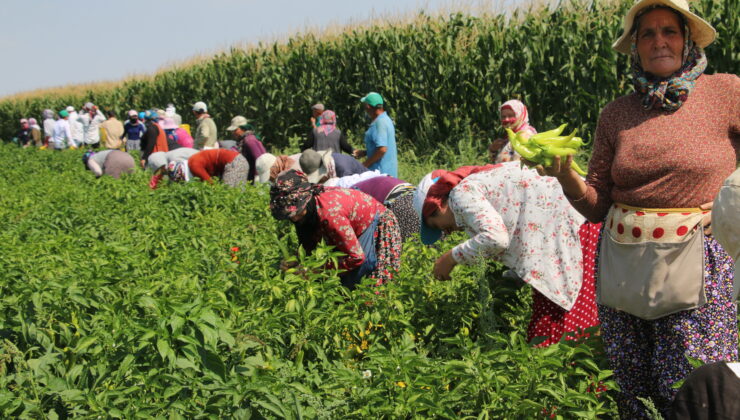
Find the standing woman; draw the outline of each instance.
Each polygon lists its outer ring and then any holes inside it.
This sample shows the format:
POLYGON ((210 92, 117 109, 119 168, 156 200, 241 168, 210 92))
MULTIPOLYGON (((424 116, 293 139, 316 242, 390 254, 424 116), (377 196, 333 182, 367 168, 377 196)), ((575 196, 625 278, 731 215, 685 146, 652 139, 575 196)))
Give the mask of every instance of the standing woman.
POLYGON ((41 128, 38 124, 37 120, 34 118, 29 118, 29 123, 31 131, 31 138, 35 147, 41 147, 43 144, 41 128))
MULTIPOLYGON (((510 100, 502 104, 499 109, 501 125, 504 129, 509 128, 515 133, 519 133, 522 137, 527 138, 537 133, 536 129, 529 124, 529 117, 527 108, 520 100, 510 100)), ((516 161, 520 160, 520 156, 514 151, 507 139, 498 139, 489 146, 489 151, 493 158, 494 163, 500 163, 510 161, 516 161)))
MULTIPOLYGON (((323 239, 346 256, 339 258, 337 268, 346 271, 340 276, 343 286, 354 289, 364 275, 376 281, 377 286, 392 280, 400 265, 401 239, 395 216, 376 200, 361 191, 337 188, 327 188, 317 184, 310 183, 301 171, 289 170, 278 176, 270 192, 271 199, 270 206, 273 216, 279 220, 290 219, 295 225, 297 234, 301 244, 308 254, 312 253, 319 241, 323 239)), ((334 268, 330 262, 326 268, 334 268)))
POLYGON ((630 56, 635 92, 607 104, 599 117, 588 175, 585 182, 570 168, 571 156, 562 163, 557 157, 549 168, 538 167, 539 171, 556 177, 574 206, 591 221, 606 221, 599 252, 599 311, 605 349, 621 391, 617 400, 622 418, 647 418, 639 397, 652 399, 664 416, 677 390, 672 387, 692 371, 687 355, 705 362, 734 361, 738 358, 737 310, 733 293, 732 260, 714 238, 702 232, 709 220, 707 213, 725 178, 735 170, 740 143, 740 78, 727 74, 703 74, 708 63, 703 48, 715 40, 715 29, 689 10, 687 1, 643 0, 631 7, 624 21, 624 32, 612 47, 630 56))
POLYGON ((424 244, 431 244, 440 239, 443 232, 447 233, 463 229, 471 238, 441 256, 435 263, 434 273, 437 278, 448 279, 453 268, 458 264, 474 264, 480 259, 494 258, 501 261, 533 288, 532 318, 528 330, 528 340, 543 336, 548 338, 541 344, 546 346, 559 341, 565 334, 598 325, 597 312, 594 295, 594 255, 600 226, 584 222, 584 218, 569 204, 557 182, 551 178, 538 176, 534 171, 521 168, 518 161, 480 167, 468 166, 452 171, 437 170, 424 177, 418 187, 414 202, 415 209, 421 218, 421 239, 424 244))
POLYGON ((354 149, 347 142, 345 134, 340 129, 336 127, 336 116, 333 111, 327 110, 321 114, 318 125, 309 132, 308 138, 301 148, 302 151, 312 149, 317 152, 331 149, 333 153, 339 153, 343 152, 352 155, 354 149))

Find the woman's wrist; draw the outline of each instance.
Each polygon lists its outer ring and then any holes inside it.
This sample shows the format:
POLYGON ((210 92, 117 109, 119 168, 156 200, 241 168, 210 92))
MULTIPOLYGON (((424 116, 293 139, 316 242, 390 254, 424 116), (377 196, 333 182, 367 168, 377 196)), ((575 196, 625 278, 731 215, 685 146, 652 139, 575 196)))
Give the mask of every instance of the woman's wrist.
POLYGON ((584 180, 572 169, 567 173, 556 177, 561 185, 564 193, 569 200, 579 200, 585 196, 588 188, 584 180))

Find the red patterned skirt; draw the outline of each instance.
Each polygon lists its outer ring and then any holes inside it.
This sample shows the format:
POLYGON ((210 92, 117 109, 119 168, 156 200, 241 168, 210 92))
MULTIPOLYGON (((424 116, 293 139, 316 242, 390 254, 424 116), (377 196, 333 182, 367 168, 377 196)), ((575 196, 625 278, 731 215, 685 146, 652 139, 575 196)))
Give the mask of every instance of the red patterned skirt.
POLYGON ((537 337, 546 337, 548 339, 538 346, 548 346, 559 341, 565 333, 574 332, 577 338, 581 334, 580 330, 599 325, 595 293, 595 257, 598 245, 601 223, 595 224, 586 221, 579 229, 579 234, 583 256, 583 283, 575 303, 571 310, 567 311, 547 298, 537 290, 533 289, 532 317, 528 329, 527 337, 529 341, 537 337))

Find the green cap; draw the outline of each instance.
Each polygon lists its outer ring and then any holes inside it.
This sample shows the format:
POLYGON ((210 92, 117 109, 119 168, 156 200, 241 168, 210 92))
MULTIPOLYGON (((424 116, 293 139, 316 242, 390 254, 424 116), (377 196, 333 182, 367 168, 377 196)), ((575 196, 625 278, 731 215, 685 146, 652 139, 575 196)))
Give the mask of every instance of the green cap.
POLYGON ((59 116, 63 118, 68 117, 69 115, 68 111, 64 110, 60 110, 62 111, 59 111, 59 116))
POLYGON ((379 105, 383 105, 384 103, 383 97, 378 93, 376 92, 371 92, 361 99, 361 102, 369 105, 373 107, 377 107, 379 105))

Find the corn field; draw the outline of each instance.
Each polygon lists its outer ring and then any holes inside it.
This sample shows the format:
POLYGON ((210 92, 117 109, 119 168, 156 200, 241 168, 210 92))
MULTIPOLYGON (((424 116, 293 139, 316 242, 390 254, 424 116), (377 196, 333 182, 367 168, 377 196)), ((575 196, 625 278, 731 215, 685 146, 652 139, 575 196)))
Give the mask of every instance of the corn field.
MULTIPOLYGON (((77 94, 25 96, 0 100, 0 138, 9 139, 17 128, 19 117, 39 117, 44 108, 60 109, 71 104, 77 107, 88 100, 117 111, 162 107, 170 101, 178 106, 186 122, 193 123, 188 107, 198 99, 207 102, 219 127, 225 128, 232 117, 241 114, 253 120, 269 146, 285 147, 291 137, 305 134, 310 104, 319 101, 336 111, 341 129, 360 134, 366 125, 358 101, 368 91, 380 91, 386 98, 402 142, 420 152, 434 145, 453 145, 465 137, 480 141, 499 135, 497 106, 505 100, 518 97, 529 106, 533 126, 546 129, 567 121, 589 140, 601 108, 612 99, 631 91, 627 59, 609 47, 621 32, 622 17, 632 1, 571 1, 549 8, 543 6, 517 11, 509 16, 454 14, 444 17, 421 15, 403 23, 378 23, 374 26, 348 28, 338 35, 303 34, 282 42, 245 49, 233 49, 207 60, 161 72, 149 79, 131 79, 109 89, 81 90, 77 94)), ((740 73, 740 0, 692 2, 694 8, 718 30, 718 40, 708 48, 709 72, 740 73)))

